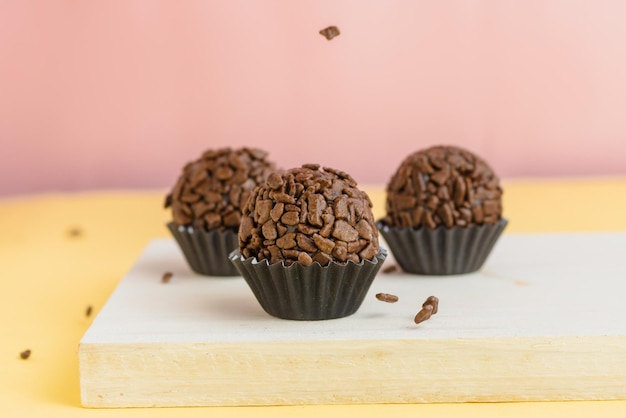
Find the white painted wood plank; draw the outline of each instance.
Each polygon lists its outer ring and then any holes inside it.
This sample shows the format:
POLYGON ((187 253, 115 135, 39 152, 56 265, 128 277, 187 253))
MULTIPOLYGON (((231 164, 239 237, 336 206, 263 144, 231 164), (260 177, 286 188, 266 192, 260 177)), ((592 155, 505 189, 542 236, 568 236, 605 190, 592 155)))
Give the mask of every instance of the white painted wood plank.
POLYGON ((351 317, 327 321, 304 322, 275 319, 263 312, 242 278, 207 278, 190 273, 174 241, 162 240, 151 243, 127 277, 120 284, 81 341, 79 350, 83 404, 96 407, 143 406, 388 402, 485 401, 626 398, 626 306, 623 302, 626 286, 626 263, 620 262, 626 246, 626 234, 590 234, 504 235, 481 272, 463 276, 427 277, 399 274, 378 276, 360 310, 351 317), (440 313, 418 326, 411 321, 425 298, 432 294, 440 297, 440 313), (373 298, 376 292, 394 293, 401 298, 397 304, 385 304, 373 298), (160 283, 165 270, 175 273, 169 284, 160 283))

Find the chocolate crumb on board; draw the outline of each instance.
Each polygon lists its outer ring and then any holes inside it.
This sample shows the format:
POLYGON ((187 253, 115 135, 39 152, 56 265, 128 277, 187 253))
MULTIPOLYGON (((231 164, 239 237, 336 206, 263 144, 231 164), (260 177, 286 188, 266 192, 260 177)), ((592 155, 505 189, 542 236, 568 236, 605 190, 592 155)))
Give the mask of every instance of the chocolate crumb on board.
POLYGON ((92 313, 93 307, 90 305, 88 305, 85 312, 86 317, 90 317, 92 313))
POLYGON ((334 26, 329 26, 325 28, 318 32, 328 40, 332 40, 332 39, 340 34, 338 27, 334 26))
POLYGON ((171 272, 165 272, 162 277, 161 281, 163 282, 161 283, 168 283, 173 276, 173 273, 171 272))
POLYGON ((418 324, 430 318, 433 312, 433 306, 429 304, 427 304, 417 313, 414 319, 415 324, 418 324))
POLYGON ((31 354, 31 350, 29 349, 26 350, 21 352, 20 354, 20 358, 24 360, 28 359, 29 358, 31 354))
POLYGON ((429 296, 423 304, 422 307, 424 307, 427 305, 431 305, 433 308, 432 313, 433 315, 437 313, 438 311, 438 307, 439 299, 435 296, 429 296))
POLYGON ((389 303, 394 303, 398 301, 399 300, 398 296, 392 294, 384 293, 376 293, 376 298, 381 301, 389 303))
POLYGON ((398 265, 396 264, 392 264, 390 265, 385 267, 382 271, 383 274, 390 274, 400 272, 402 271, 398 265))

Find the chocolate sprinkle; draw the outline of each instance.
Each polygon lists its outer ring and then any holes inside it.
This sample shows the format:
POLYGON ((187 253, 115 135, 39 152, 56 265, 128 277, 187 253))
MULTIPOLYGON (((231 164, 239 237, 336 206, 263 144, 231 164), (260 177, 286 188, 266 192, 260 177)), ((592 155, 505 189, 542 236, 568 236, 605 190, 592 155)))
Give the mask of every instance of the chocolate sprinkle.
POLYGON ((83 230, 79 227, 72 227, 68 229, 67 233, 70 238, 78 238, 82 236, 83 234, 83 230))
POLYGON ((429 296, 423 304, 422 307, 424 307, 430 304, 433 308, 432 313, 433 315, 437 313, 438 312, 438 308, 439 300, 436 296, 429 296))
POLYGON ((416 315, 414 319, 415 324, 418 324, 429 319, 430 318, 432 314, 434 309, 432 305, 428 304, 423 307, 416 315))
POLYGON ((329 26, 325 28, 318 32, 328 40, 332 40, 332 39, 340 34, 338 27, 334 26, 329 26))
POLYGON ((398 296, 392 294, 384 293, 378 293, 375 295, 378 300, 389 303, 394 303, 398 301, 399 300, 398 296))
POLYGON ((389 274, 401 272, 402 271, 400 267, 396 264, 392 264, 388 266, 387 266, 381 270, 381 273, 385 274, 389 274))

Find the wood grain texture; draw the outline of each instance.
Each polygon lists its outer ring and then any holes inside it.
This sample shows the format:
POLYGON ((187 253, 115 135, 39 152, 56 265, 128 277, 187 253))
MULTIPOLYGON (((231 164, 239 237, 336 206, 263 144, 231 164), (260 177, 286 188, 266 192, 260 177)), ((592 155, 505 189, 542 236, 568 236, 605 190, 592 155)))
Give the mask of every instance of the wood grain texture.
POLYGON ((91 407, 389 403, 626 399, 626 307, 622 302, 626 269, 621 261, 626 233, 584 234, 504 235, 480 273, 448 277, 422 277, 404 274, 379 274, 360 310, 350 317, 331 321, 302 322, 274 319, 263 312, 242 278, 208 278, 191 274, 173 240, 154 240, 116 290, 81 341, 79 352, 82 403, 91 407), (433 293, 441 300, 438 314, 418 326, 411 321, 424 300, 433 293), (401 299, 391 306, 374 299, 377 292, 395 293, 401 299), (159 279, 166 270, 175 274, 166 285, 159 279))

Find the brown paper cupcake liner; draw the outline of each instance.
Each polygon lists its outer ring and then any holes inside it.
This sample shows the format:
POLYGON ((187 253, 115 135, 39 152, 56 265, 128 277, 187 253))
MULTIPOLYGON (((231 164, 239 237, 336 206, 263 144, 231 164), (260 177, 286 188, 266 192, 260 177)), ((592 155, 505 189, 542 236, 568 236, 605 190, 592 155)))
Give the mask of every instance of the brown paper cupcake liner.
POLYGON ((230 258, 248 284, 262 308, 269 314, 278 318, 294 320, 324 320, 344 317, 355 313, 362 303, 375 277, 387 255, 387 251, 381 248, 377 256, 371 261, 365 260, 358 264, 351 262, 341 264, 333 262, 323 268, 318 262, 307 266, 296 263, 286 267, 283 263, 270 264, 265 260, 259 262, 254 258, 244 259, 238 250, 231 253, 230 258))
POLYGON ((471 225, 467 227, 454 227, 449 229, 442 226, 435 229, 421 228, 393 228, 378 221, 377 225, 395 259, 405 272, 416 274, 427 275, 448 275, 469 273, 476 271, 481 268, 508 222, 506 219, 501 219, 497 224, 471 225))
POLYGON ((227 230, 223 232, 217 231, 209 231, 197 230, 192 227, 178 226, 172 222, 166 225, 178 243, 183 253, 188 264, 193 271, 199 274, 211 276, 238 276, 239 272, 228 259, 229 254, 238 247, 238 239, 237 232, 231 230, 227 230))

